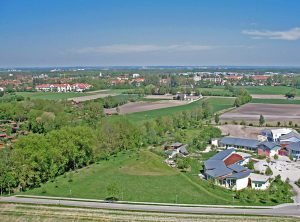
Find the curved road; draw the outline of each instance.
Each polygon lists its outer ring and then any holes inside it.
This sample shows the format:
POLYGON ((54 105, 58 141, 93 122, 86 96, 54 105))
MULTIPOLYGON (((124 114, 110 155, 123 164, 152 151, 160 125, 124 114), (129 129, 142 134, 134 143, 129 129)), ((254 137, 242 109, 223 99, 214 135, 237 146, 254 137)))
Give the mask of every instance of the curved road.
POLYGON ((144 211, 149 211, 175 213, 190 213, 213 214, 221 214, 256 215, 283 216, 291 216, 300 217, 300 205, 293 204, 289 204, 261 209, 247 208, 218 207, 206 207, 178 206, 152 205, 126 204, 116 203, 95 202, 89 201, 79 201, 60 199, 46 199, 23 197, 18 197, 12 196, 10 197, 4 197, 0 198, 0 202, 19 203, 29 204, 48 205, 56 205, 74 207, 80 207, 97 208, 106 209, 144 211))

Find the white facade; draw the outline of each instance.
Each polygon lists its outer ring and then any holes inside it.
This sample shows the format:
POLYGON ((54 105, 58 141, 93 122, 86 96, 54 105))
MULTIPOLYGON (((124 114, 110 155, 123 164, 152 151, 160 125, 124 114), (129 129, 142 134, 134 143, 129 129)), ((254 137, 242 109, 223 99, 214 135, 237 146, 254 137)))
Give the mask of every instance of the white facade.
POLYGON ((294 130, 286 128, 283 128, 279 129, 272 129, 271 132, 272 132, 273 138, 274 141, 278 141, 280 136, 285 135, 293 131, 294 130))
POLYGON ((132 74, 133 79, 134 78, 136 78, 140 77, 140 74, 136 73, 134 74, 132 74))
POLYGON ((237 179, 236 181, 236 185, 235 189, 238 190, 244 189, 247 188, 249 179, 249 177, 244 177, 246 178, 237 179))

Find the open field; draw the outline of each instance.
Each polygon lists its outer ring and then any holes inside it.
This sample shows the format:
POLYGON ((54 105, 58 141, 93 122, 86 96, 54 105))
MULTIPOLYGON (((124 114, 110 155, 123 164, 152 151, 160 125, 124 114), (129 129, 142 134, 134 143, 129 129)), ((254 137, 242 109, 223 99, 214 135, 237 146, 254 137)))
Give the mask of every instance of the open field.
POLYGON ((201 107, 202 102, 206 100, 212 107, 213 111, 215 112, 232 107, 233 107, 234 102, 235 98, 224 98, 212 97, 210 98, 206 98, 184 105, 177 106, 159 109, 154 110, 150 110, 142 112, 133 113, 120 116, 113 116, 109 118, 117 119, 122 117, 123 116, 133 121, 143 121, 148 119, 155 118, 162 116, 167 116, 172 115, 179 112, 191 110, 195 108, 201 107))
POLYGON ((23 96, 24 98, 37 99, 57 100, 62 100, 76 97, 80 97, 88 95, 87 93, 65 92, 67 93, 49 92, 18 92, 15 94, 23 96))
MULTIPOLYGON (((178 106, 187 104, 189 103, 185 101, 171 100, 162 100, 160 101, 151 101, 147 102, 145 101, 133 102, 125 104, 121 106, 119 106, 120 112, 120 114, 125 114, 130 113, 141 112, 151 110, 160 109, 170 107, 178 106)), ((111 108, 113 109, 105 109, 105 113, 117 113, 116 108, 111 108)))
POLYGON ((297 221, 297 218, 261 216, 252 216, 238 215, 234 216, 230 215, 210 215, 198 214, 176 213, 169 213, 128 211, 118 210, 96 209, 69 207, 47 206, 35 206, 23 204, 1 204, 0 207, 1 221, 6 222, 16 221, 23 222, 40 222, 45 221, 50 222, 59 221, 63 222, 86 221, 144 221, 167 222, 179 221, 186 222, 200 221, 225 222, 239 221, 252 222, 264 221, 267 222, 290 222, 297 221))
POLYGON ((300 122, 300 105, 288 104, 268 104, 248 103, 238 108, 225 113, 221 116, 221 120, 224 121, 232 120, 239 121, 258 121, 260 115, 263 115, 266 121, 283 121, 288 121, 300 122))

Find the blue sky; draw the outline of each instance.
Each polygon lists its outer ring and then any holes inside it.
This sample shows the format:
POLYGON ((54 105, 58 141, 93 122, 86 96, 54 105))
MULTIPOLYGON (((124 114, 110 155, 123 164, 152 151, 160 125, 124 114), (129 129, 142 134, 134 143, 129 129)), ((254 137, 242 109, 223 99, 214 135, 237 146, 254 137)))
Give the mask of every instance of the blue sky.
POLYGON ((0 67, 35 66, 113 65, 249 65, 300 66, 300 1, 296 0, 25 0, 0 0, 0 67))

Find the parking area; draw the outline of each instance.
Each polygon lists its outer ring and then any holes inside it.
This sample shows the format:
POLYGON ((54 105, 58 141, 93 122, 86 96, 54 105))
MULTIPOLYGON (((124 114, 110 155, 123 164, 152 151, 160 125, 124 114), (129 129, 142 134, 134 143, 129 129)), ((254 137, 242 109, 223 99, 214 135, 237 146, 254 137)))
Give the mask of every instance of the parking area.
POLYGON ((300 161, 295 162, 290 160, 288 157, 284 156, 279 156, 278 160, 271 159, 271 161, 269 164, 264 160, 260 160, 256 163, 254 165, 255 170, 262 172, 265 172, 266 169, 269 165, 273 173, 272 177, 275 177, 276 175, 280 175, 283 180, 286 180, 288 177, 291 182, 294 182, 300 179, 300 161))

